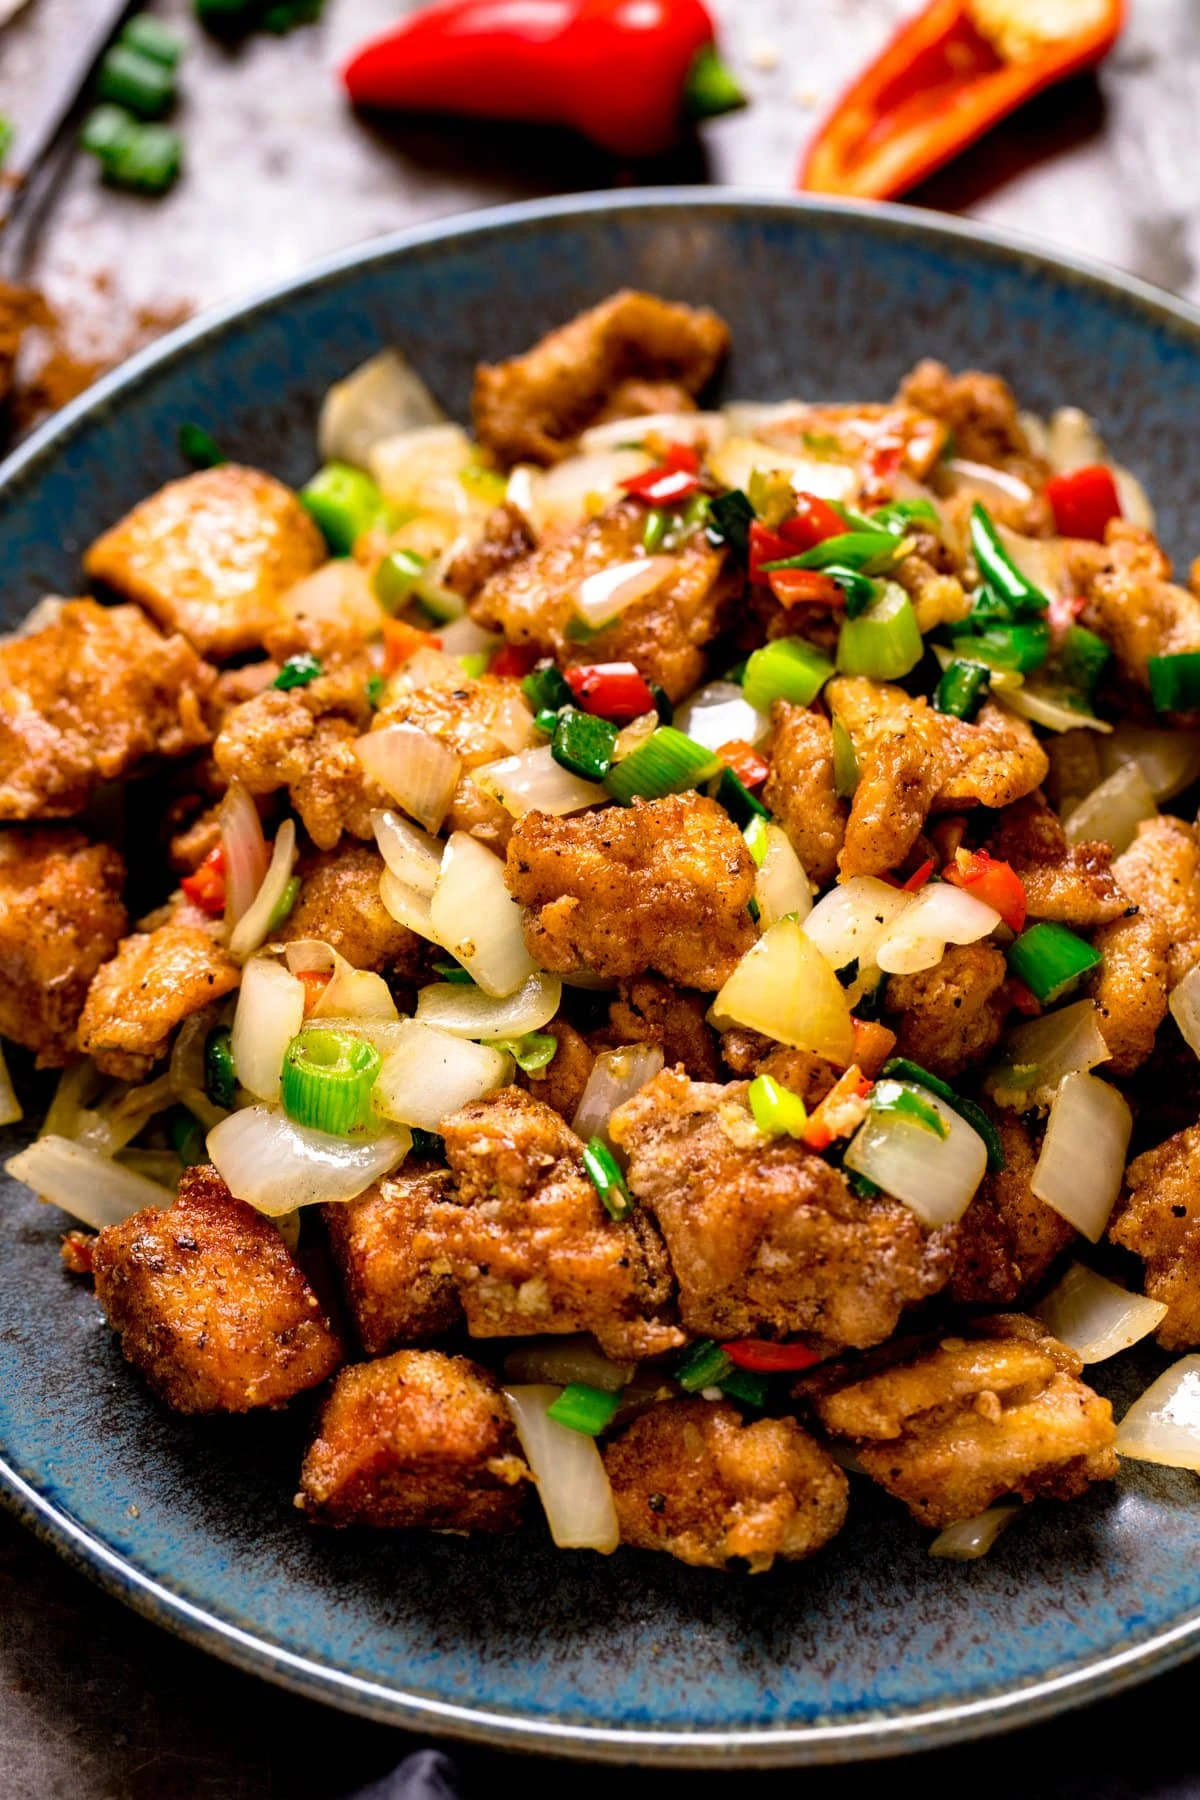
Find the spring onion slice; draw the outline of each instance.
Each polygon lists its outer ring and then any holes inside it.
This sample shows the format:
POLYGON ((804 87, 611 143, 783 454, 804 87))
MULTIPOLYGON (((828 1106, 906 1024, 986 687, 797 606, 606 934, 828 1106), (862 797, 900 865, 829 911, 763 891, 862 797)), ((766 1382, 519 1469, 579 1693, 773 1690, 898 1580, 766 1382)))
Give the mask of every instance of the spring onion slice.
POLYGON ((881 1115, 896 1115, 932 1133, 935 1137, 944 1140, 949 1136, 948 1129, 931 1100, 924 1098, 917 1087, 894 1079, 886 1079, 875 1082, 871 1097, 871 1110, 881 1115))
POLYGON ((1120 1457, 1200 1472, 1200 1355, 1191 1354, 1174 1363, 1133 1403, 1118 1427, 1115 1449, 1120 1457))
POLYGON ((1031 1182, 1031 1190, 1093 1243, 1101 1239, 1121 1188, 1133 1122, 1129 1105, 1117 1089, 1088 1073, 1073 1073, 1064 1077, 1055 1095, 1038 1160, 1031 1182))
POLYGON ((1102 954, 1065 926, 1055 921, 1040 921, 1023 932, 1008 949, 1007 955, 1010 972, 1028 987, 1042 1005, 1052 1005, 1065 995, 1102 962, 1102 954))
POLYGON ((204 1078, 207 1097, 214 1106, 228 1113, 236 1103, 238 1081, 230 1029, 226 1026, 217 1026, 208 1032, 204 1045, 204 1078))
POLYGON ((632 1200, 620 1168, 612 1151, 604 1140, 597 1136, 590 1140, 583 1151, 584 1169, 596 1190, 605 1209, 615 1221, 627 1220, 632 1211, 632 1200))
POLYGON ((757 711, 767 714, 775 700, 782 698, 801 706, 809 706, 834 671, 829 659, 806 640, 798 637, 787 637, 774 640, 751 654, 747 661, 742 684, 744 698, 757 711))
POLYGON ((559 1548, 586 1548, 609 1554, 619 1546, 619 1525, 608 1477, 596 1443, 591 1437, 569 1429, 549 1417, 549 1410, 559 1397, 559 1388, 541 1385, 507 1387, 503 1394, 523 1451, 535 1480, 552 1538, 559 1548))
POLYGON ((257 893, 250 905, 238 920, 230 936, 228 948, 235 960, 244 961, 259 948, 277 920, 287 916, 284 904, 298 855, 295 822, 289 817, 283 821, 277 832, 270 862, 257 893))
POLYGON ((802 1137, 807 1121, 807 1110, 801 1097, 781 1086, 770 1076, 758 1075, 751 1082, 746 1096, 753 1119, 759 1130, 769 1137, 787 1135, 797 1138, 802 1137))
POLYGON ((378 1052, 369 1042, 346 1031, 309 1026, 292 1040, 285 1054, 281 1078, 281 1099, 285 1111, 295 1123, 336 1136, 349 1136, 363 1127, 370 1116, 371 1094, 382 1063, 378 1052))
POLYGON ((956 1093, 950 1085, 909 1059, 895 1056, 884 1063, 882 1075, 925 1088, 943 1100, 963 1117, 981 1137, 986 1145, 989 1169, 999 1171, 1005 1168, 1005 1158, 1000 1138, 992 1122, 976 1103, 956 1093))
POLYGON ((570 1383, 547 1410, 547 1417, 567 1429, 593 1438, 599 1435, 611 1424, 620 1404, 620 1395, 582 1383, 570 1383))
POLYGON ((973 722, 988 693, 993 672, 986 664, 955 658, 944 670, 933 696, 933 706, 936 711, 961 719, 968 723, 973 722))
POLYGON ((299 499, 312 516, 325 538, 333 557, 349 556, 353 551, 357 539, 378 522, 385 512, 384 500, 379 488, 369 475, 349 464, 333 461, 324 465, 299 493, 299 499))
POLYGON ((554 1058, 558 1049, 558 1041, 551 1033, 531 1032, 518 1037, 491 1040, 494 1048, 511 1056, 518 1067, 526 1074, 537 1075, 547 1067, 554 1058))
POLYGON ((881 594, 858 617, 845 619, 840 630, 837 651, 837 667, 843 674, 883 681, 897 680, 915 667, 924 654, 924 645, 911 600, 903 588, 893 582, 886 582, 881 594))
POLYGON ((654 799, 696 788, 720 772, 723 765, 718 757, 671 726, 660 726, 643 745, 612 767, 605 778, 605 785, 609 793, 622 804, 630 805, 635 798, 654 799))
POLYGON ((734 1367, 732 1359, 722 1347, 714 1341, 705 1339, 691 1347, 675 1371, 675 1380, 686 1393, 698 1393, 707 1388, 716 1386, 731 1373, 734 1367))
POLYGON ((1171 655, 1149 657, 1148 670, 1151 700, 1157 712, 1190 712, 1200 708, 1200 652, 1184 652, 1171 655))
POLYGON ((839 799, 847 800, 852 799, 858 784, 859 774, 857 755, 849 732, 840 716, 834 713, 832 720, 833 762, 835 791, 839 799))
POLYGON ((1134 1345, 1156 1329, 1168 1311, 1166 1304, 1131 1292, 1081 1264, 1074 1262, 1053 1290, 1034 1309, 1054 1337, 1077 1352, 1085 1364, 1100 1362, 1134 1345))
POLYGON ((971 546, 981 576, 987 588, 1006 605, 1014 617, 1047 612, 1049 605, 1047 597, 1016 565, 1005 548, 994 523, 983 506, 977 502, 972 507, 969 527, 971 546))

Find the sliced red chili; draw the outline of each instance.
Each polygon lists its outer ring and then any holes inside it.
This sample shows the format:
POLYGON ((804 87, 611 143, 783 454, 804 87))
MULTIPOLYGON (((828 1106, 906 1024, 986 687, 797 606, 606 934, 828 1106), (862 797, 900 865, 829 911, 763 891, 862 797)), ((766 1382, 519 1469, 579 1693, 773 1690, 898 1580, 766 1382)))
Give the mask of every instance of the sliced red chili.
POLYGON ((1015 1009, 1026 1017, 1039 1017, 1042 1013, 1043 1007, 1031 990, 1022 982, 1011 975, 1005 984, 1005 990, 1015 1009))
POLYGON ((926 885, 932 876, 936 867, 935 860, 931 857, 922 863, 917 870, 900 884, 903 891, 910 892, 917 892, 926 885))
POLYGON ((627 493, 651 506, 670 506, 682 503, 702 490, 699 454, 692 445, 672 443, 667 446, 661 461, 652 468, 625 479, 620 485, 627 493))
POLYGON ((984 850, 972 852, 959 849, 952 860, 943 868, 943 879, 969 893, 994 909, 1014 932, 1020 932, 1024 927, 1027 909, 1027 897, 1021 880, 1009 863, 992 857, 984 850))
POLYGON ((789 545, 792 551, 810 549, 820 542, 846 532, 847 525, 828 503, 818 496, 802 491, 796 497, 795 515, 780 523, 778 533, 789 545))
POLYGON ((1108 521, 1122 516, 1122 510, 1112 470, 1102 465, 1091 465, 1053 477, 1046 483, 1044 493, 1053 510, 1058 533, 1065 536, 1103 541, 1108 521))
POLYGON ((611 720, 629 720, 655 710, 655 699, 651 689, 634 664, 626 661, 569 668, 565 673, 566 679, 581 708, 588 713, 611 720))
POLYGON ((745 740, 731 740, 718 748, 716 753, 747 789, 753 790, 763 785, 771 771, 769 761, 755 747, 745 740))
POLYGON ((186 897, 212 917, 224 913, 226 902, 225 858, 223 846, 217 845, 208 854, 193 873, 181 880, 180 886, 186 897))
POLYGON ((794 569, 778 569, 770 572, 767 577, 772 594, 782 605, 815 604, 837 606, 843 603, 843 591, 833 577, 821 571, 794 569))
POLYGON ((764 564, 785 560, 796 554, 796 546, 780 534, 756 519, 749 527, 749 574, 752 581, 766 582, 770 578, 763 572, 764 564))
POLYGON ((488 673, 497 676, 521 679, 531 671, 541 655, 538 645, 505 643, 496 650, 488 666, 488 673))
POLYGON ((811 1366, 820 1360, 819 1354, 805 1345, 798 1343, 780 1343, 756 1339, 745 1339, 723 1344, 721 1347, 737 1367, 762 1373, 798 1371, 811 1366))
POLYGON ((384 671, 388 674, 394 673, 422 648, 441 649, 441 639, 437 635, 426 632, 402 620, 389 618, 383 621, 384 655, 384 671))

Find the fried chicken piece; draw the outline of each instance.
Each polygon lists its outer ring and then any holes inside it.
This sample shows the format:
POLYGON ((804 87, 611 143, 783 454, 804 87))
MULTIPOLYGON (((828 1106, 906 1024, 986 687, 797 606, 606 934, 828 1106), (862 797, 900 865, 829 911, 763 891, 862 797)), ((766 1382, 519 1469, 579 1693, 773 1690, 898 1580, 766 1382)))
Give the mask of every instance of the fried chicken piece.
POLYGON ((1025 481, 1034 492, 1031 500, 1005 502, 991 489, 980 495, 1000 522, 1030 535, 1045 535, 1053 530, 1053 515, 1041 492, 1050 471, 1044 460, 1034 453, 1019 417, 1016 399, 1009 385, 998 376, 971 369, 954 377, 942 363, 930 358, 919 362, 900 385, 899 399, 940 421, 949 429, 956 458, 1001 469, 1025 481))
POLYGON ((75 1054, 75 1030, 92 979, 101 964, 114 954, 129 922, 121 900, 125 871, 121 856, 108 845, 92 844, 72 827, 13 828, 0 833, 0 1035, 35 1051, 39 1067, 64 1067, 75 1054))
POLYGON ((667 1401, 649 1408, 603 1450, 623 1543, 666 1552, 694 1567, 726 1568, 734 1559, 747 1560, 751 1574, 768 1570, 777 1556, 790 1560, 810 1555, 832 1539, 844 1523, 849 1502, 846 1476, 824 1449, 790 1418, 769 1418, 745 1424, 731 1405, 696 1398, 667 1401))
POLYGON ((835 793, 832 725, 823 715, 778 699, 772 709, 771 769, 761 798, 785 832, 810 880, 822 888, 834 880, 845 836, 848 807, 835 793))
POLYGON ((91 545, 84 558, 86 575, 141 603, 165 629, 181 632, 203 654, 221 658, 259 647, 275 615, 278 597, 327 559, 324 541, 314 521, 291 490, 261 471, 226 462, 170 483, 146 499, 91 545))
POLYGON ((401 1345, 427 1342, 459 1326, 463 1314, 450 1274, 433 1266, 440 1259, 416 1253, 417 1235, 427 1230, 434 1206, 453 1194, 453 1182, 445 1169, 408 1163, 348 1203, 330 1204, 322 1209, 334 1261, 339 1271, 346 1302, 362 1347, 368 1356, 379 1356, 401 1345))
POLYGON ((462 769, 446 818, 446 831, 466 830, 503 854, 513 828, 512 814, 470 779, 471 770, 522 751, 537 742, 532 713, 516 678, 485 676, 474 680, 460 673, 452 682, 429 679, 419 658, 410 677, 404 670, 390 683, 386 706, 375 717, 376 730, 404 722, 430 733, 459 757, 462 769))
POLYGON ((1010 864, 1020 878, 1025 891, 1029 921, 1054 920, 1087 932, 1123 916, 1129 908, 1112 872, 1113 846, 1096 840, 1070 846, 1060 821, 1039 790, 1001 812, 987 846, 991 855, 1010 864))
POLYGON ((1008 1305, 1023 1300, 1041 1284, 1056 1261, 1075 1240, 1075 1230, 1061 1215, 1033 1194, 1031 1184, 1038 1153, 1023 1122, 1011 1112, 1001 1111, 996 1124, 1007 1166, 987 1174, 955 1230, 950 1293, 956 1303, 964 1305, 1008 1305))
MULTIPOLYGON (((1111 1058, 1104 1072, 1126 1077, 1138 1069, 1154 1051, 1158 1029, 1167 1015, 1170 942, 1166 926, 1150 912, 1141 909, 1096 930, 1092 945, 1104 958, 1091 988, 1098 1012, 1097 1023, 1111 1058)), ((1120 879, 1121 857, 1114 866, 1120 879)))
POLYGON ((304 1458, 296 1504, 315 1522, 341 1527, 353 1525, 388 1529, 422 1527, 446 1531, 507 1532, 519 1525, 529 1476, 495 1379, 467 1358, 429 1350, 401 1350, 387 1357, 341 1370, 323 1410, 317 1433, 304 1458))
POLYGON ((870 1346, 890 1337, 905 1305, 936 1291, 948 1279, 949 1258, 943 1233, 929 1237, 910 1209, 885 1197, 865 1201, 853 1195, 840 1172, 789 1136, 765 1140, 754 1125, 746 1103, 747 1084, 698 1084, 666 1069, 612 1114, 609 1135, 629 1157, 628 1187, 657 1217, 680 1288, 680 1314, 688 1331, 722 1340, 759 1335, 811 1334, 832 1345, 870 1346))
POLYGON ((122 939, 115 956, 99 968, 89 987, 78 1026, 78 1046, 106 1074, 133 1081, 141 1079, 168 1052, 174 1031, 187 1017, 232 991, 240 982, 240 968, 202 926, 177 919, 122 939))
POLYGON ((724 1062, 735 1074, 750 1076, 764 1073, 801 1098, 810 1110, 821 1102, 843 1073, 822 1057, 811 1052, 780 1045, 762 1034, 740 1027, 732 1027, 721 1034, 721 1049, 724 1062))
POLYGON ((423 939, 391 918, 379 898, 379 883, 385 864, 375 848, 350 843, 320 855, 301 868, 301 889, 293 910, 275 935, 283 943, 315 938, 324 941, 360 970, 394 972, 407 979, 415 978, 424 959, 423 939))
POLYGON ((64 817, 79 812, 100 782, 123 779, 152 757, 174 758, 210 743, 211 733, 206 714, 217 676, 181 636, 163 637, 136 606, 103 607, 88 599, 64 602, 41 628, 0 642, 0 821, 64 817))
POLYGON ((185 1170, 172 1208, 149 1208, 101 1231, 91 1251, 97 1297, 113 1329, 120 1334, 123 1352, 165 1404, 182 1413, 244 1412, 259 1407, 277 1407, 324 1380, 342 1360, 341 1346, 316 1296, 289 1253, 276 1226, 230 1192, 215 1170, 206 1164, 185 1170))
POLYGON ((1114 873, 1121 893, 1165 927, 1168 945, 1168 989, 1173 989, 1200 960, 1200 840, 1194 827, 1177 818, 1165 815, 1140 822, 1135 840, 1114 863, 1114 873))
POLYGON ((635 290, 622 290, 545 336, 525 354, 496 365, 481 364, 477 369, 472 403, 476 437, 505 465, 525 460, 550 465, 573 453, 578 435, 605 411, 617 390, 632 380, 679 385, 691 396, 703 390, 729 351, 729 329, 714 311, 670 302, 635 290))
POLYGON ((541 1029, 556 1040, 557 1050, 546 1068, 531 1074, 517 1073, 518 1084, 529 1089, 534 1097, 550 1107, 569 1123, 576 1113, 595 1061, 595 1053, 585 1038, 564 1019, 554 1019, 541 1029))
POLYGON ((506 876, 512 896, 527 909, 525 936, 531 956, 545 969, 566 974, 589 970, 618 980, 652 969, 677 984, 713 992, 721 986, 758 935, 747 908, 754 889, 755 867, 740 830, 715 801, 690 793, 562 818, 531 812, 517 822, 508 849, 506 876))
POLYGON ((1065 546, 1067 569, 1075 590, 1086 597, 1080 622, 1100 635, 1111 647, 1120 673, 1146 691, 1149 686, 1148 668, 1150 657, 1200 651, 1200 597, 1169 580, 1172 567, 1151 533, 1122 520, 1113 520, 1107 528, 1105 545, 1068 539, 1065 546))
POLYGON ((937 1528, 977 1515, 1005 1494, 1066 1500, 1080 1495, 1094 1481, 1113 1478, 1117 1469, 1111 1406, 1080 1381, 1081 1361, 1031 1320, 1017 1315, 1000 1315, 971 1325, 972 1336, 950 1337, 895 1361, 872 1374, 853 1368, 842 1371, 844 1385, 836 1386, 837 1370, 822 1371, 815 1398, 816 1411, 827 1429, 855 1443, 858 1463, 885 1491, 902 1500, 918 1523, 937 1528))
POLYGON ((645 1043, 661 1045, 667 1066, 681 1065, 694 1080, 719 1080, 720 1066, 715 1033, 707 1022, 708 999, 705 994, 680 988, 649 974, 620 982, 618 998, 609 1003, 609 1025, 596 1036, 615 1047, 645 1043))
POLYGON ((513 503, 506 501, 489 514, 480 537, 456 552, 443 574, 443 585, 470 602, 489 579, 530 553, 535 548, 535 541, 525 517, 513 503))
POLYGON ((1008 970, 1003 952, 983 941, 966 945, 948 944, 939 964, 914 974, 889 976, 883 1005, 898 1035, 898 1052, 948 1080, 984 1059, 999 1041, 1010 1004, 1004 986, 1008 970))
POLYGON ((472 1337, 591 1332, 613 1360, 637 1359, 662 1353, 684 1342, 666 1314, 671 1292, 670 1265, 653 1223, 637 1208, 625 1223, 611 1220, 583 1169, 582 1144, 554 1109, 516 1086, 471 1103, 442 1122, 447 1159, 459 1187, 455 1199, 433 1207, 428 1232, 417 1236, 416 1253, 443 1256, 457 1283, 472 1337))
POLYGON ((1145 1294, 1169 1307, 1156 1335, 1162 1349, 1188 1350, 1200 1344, 1200 1126, 1192 1126, 1136 1158, 1126 1171, 1127 1192, 1110 1223, 1107 1234, 1112 1241, 1142 1258, 1145 1263, 1145 1294))

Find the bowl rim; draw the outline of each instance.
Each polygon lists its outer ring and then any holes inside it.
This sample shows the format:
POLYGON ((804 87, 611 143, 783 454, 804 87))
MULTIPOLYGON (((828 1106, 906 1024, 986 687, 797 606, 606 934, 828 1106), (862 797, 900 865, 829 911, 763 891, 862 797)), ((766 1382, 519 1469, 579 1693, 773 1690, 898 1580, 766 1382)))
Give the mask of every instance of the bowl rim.
MULTIPOLYGON (((590 1760, 688 1768, 776 1767, 839 1763, 928 1749, 1039 1721, 1076 1704, 1110 1695, 1200 1651, 1200 1609, 1140 1642, 1059 1673, 979 1696, 889 1716, 885 1712, 848 1722, 707 1729, 588 1725, 439 1700, 330 1667, 226 1621, 138 1568, 42 1493, 5 1458, 0 1446, 0 1502, 79 1571, 153 1623, 245 1670, 307 1697, 377 1721, 506 1749, 590 1760)), ((985 249, 1000 263, 1018 260, 1119 298, 1200 351, 1200 307, 1125 272, 1016 232, 914 207, 735 187, 662 186, 562 196, 475 210, 401 229, 345 248, 280 279, 206 309, 106 374, 46 422, 0 464, 0 507, 8 491, 37 472, 78 429, 160 369, 262 309, 337 280, 342 274, 447 242, 510 233, 561 219, 687 210, 709 214, 751 210, 783 219, 817 215, 846 221, 867 232, 985 249)))

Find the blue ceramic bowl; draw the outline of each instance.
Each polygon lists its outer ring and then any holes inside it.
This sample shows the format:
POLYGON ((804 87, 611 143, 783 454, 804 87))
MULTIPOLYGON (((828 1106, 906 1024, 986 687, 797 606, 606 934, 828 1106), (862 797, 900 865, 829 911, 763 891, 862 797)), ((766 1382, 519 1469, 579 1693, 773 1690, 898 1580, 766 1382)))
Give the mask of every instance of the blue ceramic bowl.
MULTIPOLYGON (((687 1569, 660 1556, 557 1554, 537 1527, 508 1542, 316 1532, 292 1508, 305 1413, 192 1423, 167 1415, 124 1364, 88 1290, 59 1273, 56 1251, 63 1218, 8 1183, 0 1208, 0 1489, 31 1525, 110 1590, 194 1643, 317 1698, 413 1728, 580 1755, 685 1765, 799 1763, 913 1748, 1030 1719, 1133 1680, 1190 1653, 1200 1633, 1200 1501, 1193 1476, 1136 1465, 1070 1508, 1031 1508, 983 1562, 956 1566, 928 1558, 926 1536, 874 1488, 858 1494, 847 1531, 818 1559, 751 1580, 687 1569)), ((736 349, 726 388, 749 397, 884 397, 920 355, 1001 371, 1034 409, 1072 400, 1095 414, 1115 451, 1146 478, 1172 548, 1183 553, 1193 502, 1195 421, 1200 415, 1200 314, 1132 281, 1047 257, 1028 246, 914 211, 686 190, 532 205, 416 231, 352 251, 304 278, 190 325, 99 384, 0 469, 5 618, 15 619, 43 593, 77 591, 80 548, 133 502, 182 470, 174 442, 181 421, 207 424, 230 454, 300 481, 314 465, 314 422, 324 389, 384 342, 399 343, 452 411, 464 416, 475 359, 506 354, 623 283, 716 306, 732 324, 736 349)), ((1122 1410, 1155 1365, 1152 1352, 1135 1368, 1102 1366, 1097 1381, 1122 1410)))

